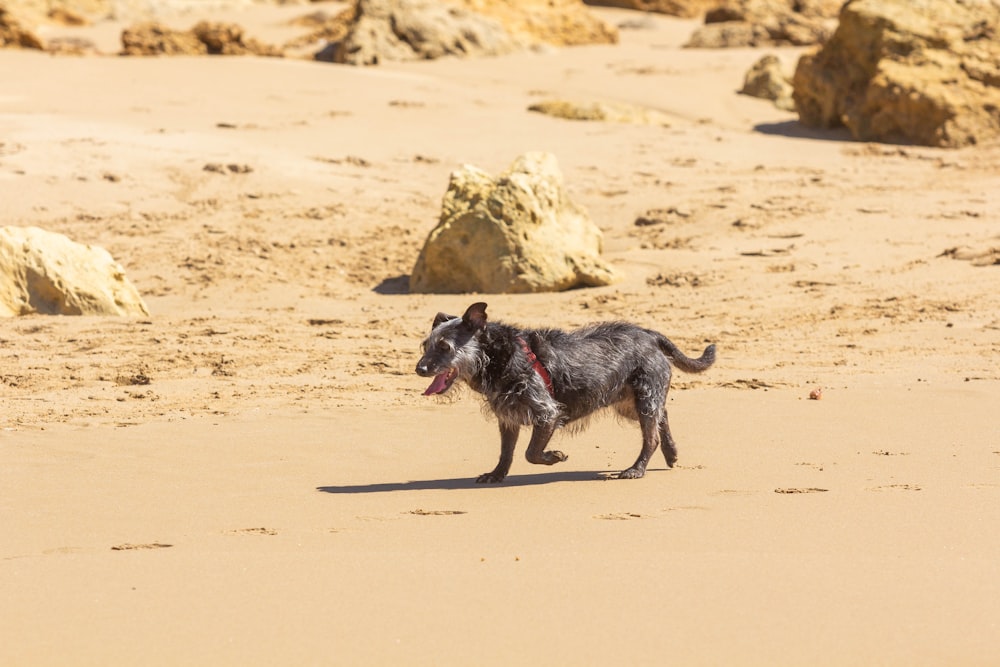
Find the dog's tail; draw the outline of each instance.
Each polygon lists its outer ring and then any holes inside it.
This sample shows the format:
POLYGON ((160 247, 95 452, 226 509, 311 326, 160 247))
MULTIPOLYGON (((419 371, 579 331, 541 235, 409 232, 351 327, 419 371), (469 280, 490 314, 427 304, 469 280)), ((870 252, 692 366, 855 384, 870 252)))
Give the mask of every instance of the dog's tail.
POLYGON ((661 334, 657 334, 657 340, 660 348, 676 367, 683 371, 690 373, 699 373, 704 371, 711 367, 715 361, 715 355, 716 349, 714 344, 709 345, 704 351, 700 358, 694 359, 688 357, 671 341, 661 334))

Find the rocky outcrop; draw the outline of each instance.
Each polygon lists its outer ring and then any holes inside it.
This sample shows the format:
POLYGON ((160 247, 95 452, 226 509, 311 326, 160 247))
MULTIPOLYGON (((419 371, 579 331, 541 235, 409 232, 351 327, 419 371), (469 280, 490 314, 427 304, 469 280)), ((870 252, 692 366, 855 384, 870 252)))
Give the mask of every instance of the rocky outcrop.
POLYGON ((217 23, 203 21, 197 24, 189 31, 174 30, 154 22, 141 23, 125 30, 122 34, 122 55, 140 56, 161 55, 254 55, 279 57, 283 54, 280 49, 260 42, 245 35, 243 28, 235 24, 217 23))
POLYGON ((991 0, 855 0, 844 7, 836 33, 819 52, 801 58, 793 80, 795 101, 802 124, 823 128, 846 126, 858 140, 954 147, 974 144, 1000 137, 1000 1, 991 0))
POLYGON ((681 17, 697 17, 703 15, 706 11, 715 7, 719 4, 720 0, 585 0, 586 4, 591 5, 613 7, 659 13, 681 17))
POLYGON ((795 107, 792 97, 793 88, 789 77, 783 73, 780 61, 776 56, 770 54, 764 56, 754 64, 746 74, 743 87, 739 92, 745 95, 773 101, 778 108, 789 111, 794 111, 795 107))
POLYGON ((4 4, 0 4, 0 48, 18 48, 43 49, 44 45, 41 39, 33 32, 13 13, 7 9, 4 4))
POLYGON ((554 155, 534 151, 520 156, 506 172, 495 178, 475 167, 467 166, 453 173, 443 201, 440 221, 428 237, 411 274, 410 289, 414 292, 445 293, 518 293, 558 291, 579 287, 606 285, 617 280, 616 272, 601 258, 602 234, 583 209, 570 200, 563 186, 563 177, 554 155))
POLYGON ((705 14, 705 24, 694 33, 685 46, 691 48, 712 48, 813 45, 824 42, 832 32, 837 13, 843 0, 721 0, 705 14))
POLYGON ((359 0, 352 9, 353 19, 346 35, 334 49, 333 61, 358 65, 370 65, 389 60, 399 61, 429 59, 450 55, 461 56, 480 56, 499 55, 523 49, 538 43, 566 45, 586 43, 611 43, 617 40, 617 31, 587 12, 585 7, 573 0, 527 0, 513 4, 502 0, 456 0, 452 3, 435 0, 359 0))
POLYGON ((590 102, 584 103, 562 100, 546 100, 529 106, 528 110, 560 118, 572 120, 599 121, 660 126, 669 127, 670 123, 666 115, 656 110, 634 105, 606 102, 590 102))
POLYGON ((127 278, 123 269, 105 249, 76 243, 63 235, 32 227, 9 227, 0 227, 0 316, 15 316, 31 314, 145 316, 149 312, 139 293, 127 278))

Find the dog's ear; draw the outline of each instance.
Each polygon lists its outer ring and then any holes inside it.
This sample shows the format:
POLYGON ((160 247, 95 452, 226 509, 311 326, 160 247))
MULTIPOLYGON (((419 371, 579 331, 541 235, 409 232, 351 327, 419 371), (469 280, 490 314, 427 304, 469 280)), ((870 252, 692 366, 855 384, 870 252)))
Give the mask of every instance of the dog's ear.
POLYGON ((432 328, 436 328, 437 327, 444 322, 455 319, 457 319, 457 316, 451 315, 441 312, 439 312, 436 316, 434 320, 432 328))
POLYGON ((462 318, 465 325, 476 331, 485 328, 487 321, 486 309, 487 304, 482 302, 478 302, 469 306, 462 318))

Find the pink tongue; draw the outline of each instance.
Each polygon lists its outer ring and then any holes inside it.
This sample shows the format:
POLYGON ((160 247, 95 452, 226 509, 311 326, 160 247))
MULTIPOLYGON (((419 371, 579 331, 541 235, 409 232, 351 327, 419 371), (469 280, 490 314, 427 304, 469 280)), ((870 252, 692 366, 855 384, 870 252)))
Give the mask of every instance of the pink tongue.
POLYGON ((450 374, 450 371, 436 375, 430 386, 425 391, 423 395, 427 396, 441 393, 447 389, 448 383, 447 381, 450 374))

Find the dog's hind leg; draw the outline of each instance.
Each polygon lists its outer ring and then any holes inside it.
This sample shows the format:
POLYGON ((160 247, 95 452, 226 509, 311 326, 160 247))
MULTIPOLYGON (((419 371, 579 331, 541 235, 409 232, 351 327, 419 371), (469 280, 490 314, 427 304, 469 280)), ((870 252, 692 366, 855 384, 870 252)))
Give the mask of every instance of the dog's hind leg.
POLYGON ((497 483, 502 482, 507 475, 511 466, 513 459, 513 455, 518 437, 520 427, 517 425, 507 425, 501 422, 500 428, 501 438, 501 452, 499 461, 496 467, 493 471, 480 475, 475 482, 480 483, 497 483))
POLYGON ((531 439, 526 452, 526 459, 533 464, 539 464, 550 465, 567 460, 568 456, 561 451, 553 450, 546 451, 545 448, 549 442, 555 430, 555 425, 550 423, 546 424, 536 425, 533 430, 531 439))
POLYGON ((639 456, 633 465, 618 475, 619 479, 637 479, 643 477, 647 466, 653 454, 660 443, 660 426, 662 422, 662 412, 657 411, 657 414, 652 415, 640 413, 638 416, 641 428, 643 441, 642 448, 639 456))
POLYGON ((670 432, 666 411, 665 410, 663 416, 659 424, 659 429, 660 447, 665 458, 667 467, 672 469, 678 460, 678 452, 676 444, 670 432))

